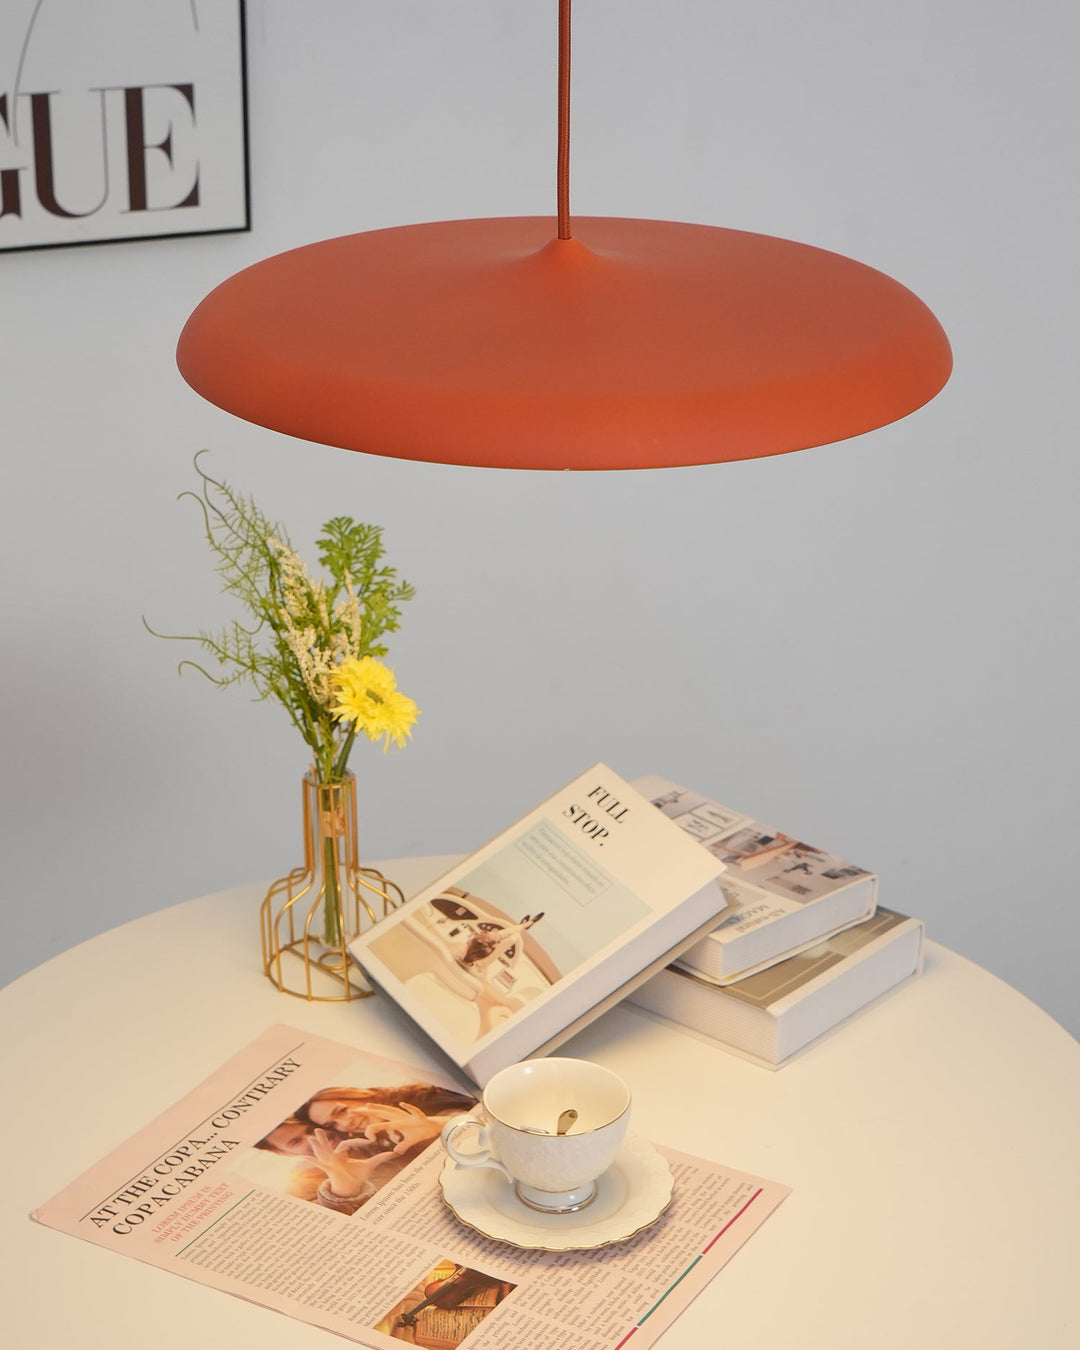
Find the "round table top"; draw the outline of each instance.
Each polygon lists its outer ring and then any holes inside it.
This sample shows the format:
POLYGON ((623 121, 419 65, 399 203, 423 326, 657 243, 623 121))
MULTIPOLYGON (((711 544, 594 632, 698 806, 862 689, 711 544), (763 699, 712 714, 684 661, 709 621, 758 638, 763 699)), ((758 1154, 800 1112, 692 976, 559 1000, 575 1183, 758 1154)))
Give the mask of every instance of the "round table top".
MULTIPOLYGON (((1075 1279, 1075 1219, 1080 1210, 1080 1044, 1009 985, 948 950, 929 942, 925 973, 892 991, 778 1071, 768 1071, 626 1007, 614 1008, 559 1051, 608 1063, 628 1080, 635 1098, 635 1131, 664 1144, 793 1186, 790 1197, 665 1334, 665 1348, 726 1343, 805 1350, 977 1346, 984 1350, 1080 1345, 1075 1279)), ((424 1068, 445 1069, 381 997, 348 1004, 313 1004, 278 993, 261 972, 257 913, 265 886, 251 885, 200 898, 145 916, 76 946, 0 990, 7 1178, 0 1222, 7 1343, 19 1347, 154 1345, 155 1350, 225 1344, 312 1350, 341 1343, 329 1333, 30 1222, 29 1213, 190 1089, 270 1025, 282 1022, 424 1068)), ((382 865, 409 894, 440 874, 453 859, 421 858, 382 865)))

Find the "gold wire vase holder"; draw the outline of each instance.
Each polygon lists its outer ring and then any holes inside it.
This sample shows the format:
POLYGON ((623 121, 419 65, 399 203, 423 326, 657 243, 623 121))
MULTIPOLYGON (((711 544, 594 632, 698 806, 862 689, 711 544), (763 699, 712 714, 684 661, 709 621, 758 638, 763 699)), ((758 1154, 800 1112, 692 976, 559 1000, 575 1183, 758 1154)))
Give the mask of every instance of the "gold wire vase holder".
POLYGON ((374 868, 362 867, 359 862, 355 784, 354 776, 347 772, 341 781, 323 785, 310 770, 303 778, 304 864, 271 884, 261 908, 261 935, 264 972, 280 991, 312 1001, 348 1001, 370 996, 374 991, 361 982, 357 968, 352 965, 347 948, 352 939, 390 913, 404 898, 400 888, 374 868))

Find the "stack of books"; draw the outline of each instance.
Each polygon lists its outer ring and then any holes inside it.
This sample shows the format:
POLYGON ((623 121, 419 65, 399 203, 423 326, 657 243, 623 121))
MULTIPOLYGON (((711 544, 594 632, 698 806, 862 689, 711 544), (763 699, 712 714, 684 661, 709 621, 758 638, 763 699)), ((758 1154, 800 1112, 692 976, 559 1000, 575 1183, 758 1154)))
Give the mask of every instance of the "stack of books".
POLYGON ((670 1022, 707 1037, 770 1067, 776 1067, 881 994, 922 969, 924 929, 921 921, 878 906, 876 875, 659 776, 636 779, 633 786, 726 868, 718 880, 732 909, 713 931, 629 995, 630 1002, 670 1022))
POLYGON ((918 967, 922 948, 922 924, 877 908, 874 875, 659 777, 628 782, 602 763, 575 778, 350 944, 350 953, 368 977, 469 1080, 480 1085, 508 1063, 550 1052, 606 1009, 626 998, 672 1022, 774 1065, 918 967))

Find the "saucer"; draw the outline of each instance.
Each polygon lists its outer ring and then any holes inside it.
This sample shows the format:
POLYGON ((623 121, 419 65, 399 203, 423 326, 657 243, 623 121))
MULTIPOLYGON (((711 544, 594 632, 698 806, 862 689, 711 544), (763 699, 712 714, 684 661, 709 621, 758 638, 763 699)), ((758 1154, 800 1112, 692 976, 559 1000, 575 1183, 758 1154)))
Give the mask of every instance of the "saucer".
POLYGON ((588 1250, 629 1239, 655 1222, 669 1205, 674 1182, 668 1162, 649 1141, 628 1134, 610 1168, 597 1180, 598 1194, 586 1209, 577 1213, 544 1214, 530 1208, 518 1198, 509 1179, 493 1168, 460 1168, 448 1158, 438 1179, 445 1203, 462 1223, 483 1236, 524 1248, 554 1251, 588 1250))

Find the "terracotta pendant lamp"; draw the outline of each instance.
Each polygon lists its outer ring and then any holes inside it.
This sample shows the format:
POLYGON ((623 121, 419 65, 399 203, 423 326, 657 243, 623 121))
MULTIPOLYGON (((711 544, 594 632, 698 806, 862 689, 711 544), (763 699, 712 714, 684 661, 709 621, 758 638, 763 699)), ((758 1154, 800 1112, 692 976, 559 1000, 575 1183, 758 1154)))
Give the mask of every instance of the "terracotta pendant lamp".
POLYGON ((209 401, 247 420, 299 438, 368 453, 435 462, 528 469, 627 469, 698 464, 767 456, 845 439, 895 421, 932 399, 949 377, 952 352, 930 309, 902 285, 872 268, 831 252, 760 234, 669 221, 569 216, 570 0, 559 0, 557 216, 458 220, 369 231, 298 248, 247 268, 215 289, 194 311, 180 338, 176 360, 185 379, 209 401))

